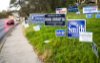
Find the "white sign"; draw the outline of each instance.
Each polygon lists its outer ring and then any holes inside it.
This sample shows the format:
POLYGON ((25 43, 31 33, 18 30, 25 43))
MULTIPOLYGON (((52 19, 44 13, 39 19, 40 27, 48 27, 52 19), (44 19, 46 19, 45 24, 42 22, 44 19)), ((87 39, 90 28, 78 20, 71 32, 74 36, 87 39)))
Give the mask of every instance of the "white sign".
POLYGON ((98 11, 98 6, 86 6, 88 7, 83 7, 83 12, 84 14, 91 13, 97 13, 98 11))
POLYGON ((79 41, 84 42, 93 42, 93 33, 91 32, 80 32, 79 35, 79 41))
POLYGON ((46 40, 44 41, 46 44, 50 42, 50 40, 46 40))
POLYGON ((67 14, 67 8, 56 8, 56 14, 67 14))
POLYGON ((38 25, 36 26, 34 26, 33 29, 35 31, 40 31, 40 26, 38 25))

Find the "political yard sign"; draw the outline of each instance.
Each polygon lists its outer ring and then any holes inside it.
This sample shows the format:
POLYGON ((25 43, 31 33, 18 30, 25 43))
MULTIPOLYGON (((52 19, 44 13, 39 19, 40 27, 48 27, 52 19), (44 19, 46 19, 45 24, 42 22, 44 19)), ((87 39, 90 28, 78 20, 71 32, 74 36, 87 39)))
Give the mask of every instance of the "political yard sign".
POLYGON ((69 20, 68 21, 68 37, 73 38, 79 38, 79 33, 82 32, 86 32, 86 20, 82 19, 81 20, 79 19, 77 20, 71 19, 69 20))
POLYGON ((56 14, 67 14, 67 8, 56 8, 56 14))
POLYGON ((33 24, 44 24, 45 22, 45 14, 40 14, 36 13, 38 14, 30 14, 30 20, 31 20, 33 24))
POLYGON ((56 34, 57 37, 61 37, 66 36, 66 34, 65 30, 56 30, 55 34, 56 34))
POLYGON ((45 17, 45 25, 56 26, 65 26, 66 17, 65 14, 46 14, 45 17))
POLYGON ((87 7, 83 7, 83 13, 86 14, 93 13, 97 13, 98 11, 98 6, 85 6, 87 7))
POLYGON ((69 6, 68 8, 68 12, 78 12, 79 10, 78 11, 78 6, 69 6))

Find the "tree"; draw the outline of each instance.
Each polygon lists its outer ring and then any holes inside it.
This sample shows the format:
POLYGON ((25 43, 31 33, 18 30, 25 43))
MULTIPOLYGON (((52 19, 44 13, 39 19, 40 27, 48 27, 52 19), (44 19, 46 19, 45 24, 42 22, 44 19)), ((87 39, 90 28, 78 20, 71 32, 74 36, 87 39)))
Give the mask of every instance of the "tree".
POLYGON ((14 1, 11 0, 11 4, 13 2, 13 4, 16 4, 21 6, 20 13, 23 14, 24 14, 26 15, 25 16, 30 14, 28 13, 41 13, 46 12, 44 13, 51 12, 55 11, 55 9, 61 7, 65 7, 65 8, 70 5, 72 5, 77 1, 75 0, 18 0, 20 1, 14 0, 14 1), (29 3, 29 4, 26 5, 25 2, 26 1, 30 2, 29 3), (15 1, 16 3, 14 3, 15 1), (16 2, 16 1, 17 1, 18 2, 16 2), (26 13, 27 14, 25 14, 25 13, 26 13))
POLYGON ((11 0, 10 3, 11 4, 15 3, 17 1, 15 0, 11 0))
POLYGON ((3 11, 1 12, 0 13, 0 19, 5 18, 6 18, 10 15, 12 15, 12 13, 11 12, 3 11))

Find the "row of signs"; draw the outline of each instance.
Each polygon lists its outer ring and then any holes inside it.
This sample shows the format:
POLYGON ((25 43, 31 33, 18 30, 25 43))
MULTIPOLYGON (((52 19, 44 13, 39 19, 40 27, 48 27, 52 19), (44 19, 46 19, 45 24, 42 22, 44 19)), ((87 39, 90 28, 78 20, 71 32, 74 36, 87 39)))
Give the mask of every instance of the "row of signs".
MULTIPOLYGON (((70 6, 67 8, 56 8, 56 14, 67 14, 67 10, 69 12, 78 12, 79 11, 78 6, 70 6)), ((99 13, 98 8, 98 6, 85 6, 87 7, 83 7, 83 14, 88 14, 95 13, 99 13)))
MULTIPOLYGON (((78 6, 70 6, 67 8, 56 8, 56 14, 67 14, 67 10, 69 12, 78 12, 79 11, 78 6)), ((85 6, 87 7, 83 7, 83 14, 88 14, 95 13, 99 13, 98 8, 98 6, 85 6)))
POLYGON ((34 24, 43 24, 53 26, 65 26, 66 17, 65 14, 31 14, 30 17, 31 17, 30 21, 34 24))
MULTIPOLYGON (((67 21, 67 33, 66 31, 64 30, 56 30, 55 34, 57 35, 55 36, 60 36, 61 37, 66 36, 66 33, 68 34, 67 35, 69 38, 79 38, 79 41, 84 42, 93 42, 93 33, 91 32, 86 32, 86 20, 84 19, 70 19, 68 20, 67 21)), ((66 12, 67 12, 64 8, 62 9, 58 8, 56 13, 58 14, 31 14, 30 16, 30 20, 28 20, 35 24, 45 24, 47 26, 65 26, 66 24, 66 12)), ((98 55, 98 51, 96 46, 94 45, 92 46, 93 52, 94 52, 97 57, 98 55)), ((35 31, 39 31, 40 30, 40 26, 35 26, 37 27, 33 27, 33 28, 35 31)), ((86 13, 88 18, 92 17, 91 16, 91 14, 88 14, 87 9, 84 10, 87 11, 83 13, 86 13)), ((100 14, 97 14, 98 17, 100 17, 100 14)), ((91 11, 91 13, 94 13, 94 11, 91 11)))
MULTIPOLYGON (((41 24, 41 23, 46 25, 47 26, 65 26, 66 25, 66 18, 65 14, 31 14, 31 16, 32 20, 29 20, 33 22, 31 23, 37 24, 41 24)), ((82 19, 75 19, 77 20, 73 19, 71 19, 67 20, 68 22, 67 21, 67 25, 68 31, 67 29, 68 33, 67 31, 68 34, 68 37, 73 38, 79 38, 79 37, 80 32, 86 32, 86 20, 82 19)), ((61 36, 59 35, 63 36, 65 35, 61 35, 64 33, 64 30, 59 30, 61 31, 57 31, 57 36, 61 36), (61 33, 61 34, 60 35, 60 33, 61 33)))
MULTIPOLYGON (((96 58, 99 58, 98 49, 96 45, 93 41, 93 33, 91 32, 86 32, 86 20, 83 19, 79 20, 68 20, 67 28, 68 27, 67 33, 68 37, 73 38, 79 38, 79 41, 84 42, 92 42, 93 43, 92 48, 93 53, 98 57, 96 58)), ((97 14, 96 14, 96 18, 100 18, 100 13, 98 11, 98 7, 96 6, 86 6, 88 7, 83 7, 83 14, 86 14, 86 18, 92 18, 92 14, 95 13, 99 13, 97 14)), ((59 37, 66 36, 66 31, 64 30, 56 30, 56 36, 61 36, 59 37)), ((77 12, 77 14, 81 14, 78 12, 78 7, 76 6, 71 7, 73 6, 69 7, 68 8, 68 12, 73 12, 77 12)), ((60 14, 66 14, 67 12, 63 13, 60 11, 62 11, 61 7, 60 10, 56 9, 56 13, 58 14, 62 13, 60 14)))
MULTIPOLYGON (((93 14, 86 14, 86 18, 92 18, 93 16, 93 14)), ((96 18, 100 18, 100 13, 98 14, 95 15, 96 18)))
POLYGON ((79 10, 78 11, 78 6, 70 6, 67 8, 56 8, 56 14, 67 14, 67 10, 69 12, 78 12, 79 10))
POLYGON ((78 6, 70 6, 67 8, 56 8, 56 14, 67 14, 67 10, 69 12, 78 12, 79 10, 78 11, 78 6))
MULTIPOLYGON (((58 25, 63 26, 65 25, 66 17, 66 15, 64 14, 31 14, 30 17, 29 21, 30 21, 35 24, 44 24, 45 22, 45 25, 50 25, 54 26, 58 25)), ((93 15, 91 14, 86 14, 86 18, 92 18, 93 15)), ((100 18, 100 14, 96 14, 96 18, 100 18)))

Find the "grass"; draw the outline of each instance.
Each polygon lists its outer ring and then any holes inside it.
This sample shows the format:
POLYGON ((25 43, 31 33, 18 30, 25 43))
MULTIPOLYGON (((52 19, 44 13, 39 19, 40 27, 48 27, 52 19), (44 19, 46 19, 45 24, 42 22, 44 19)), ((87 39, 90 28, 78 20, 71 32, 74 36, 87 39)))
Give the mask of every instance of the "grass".
MULTIPOLYGON (((98 59, 92 51, 92 48, 91 43, 83 43, 78 41, 80 40, 76 39, 70 39, 66 36, 67 37, 56 37, 55 35, 55 31, 58 29, 62 29, 67 30, 67 29, 66 25, 65 27, 61 27, 47 26, 42 25, 42 27, 40 31, 36 32, 33 30, 33 26, 35 25, 31 24, 29 28, 25 29, 27 39, 28 39, 30 43, 35 49, 40 59, 44 61, 44 63, 100 63, 100 59, 99 57, 98 59), (46 40, 50 40, 51 41, 47 44, 43 42, 46 40)), ((70 19, 86 19, 86 23, 87 26, 86 27, 87 31, 93 32, 93 39, 94 41, 97 45, 99 52, 99 56, 100 58, 100 19, 96 19, 93 15, 93 18, 89 19, 87 19, 86 18, 84 14, 77 15, 74 13, 69 13, 68 15, 67 13, 67 18, 70 19)))

